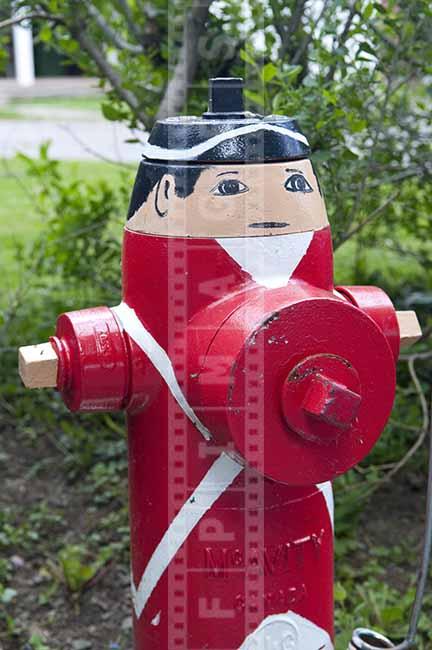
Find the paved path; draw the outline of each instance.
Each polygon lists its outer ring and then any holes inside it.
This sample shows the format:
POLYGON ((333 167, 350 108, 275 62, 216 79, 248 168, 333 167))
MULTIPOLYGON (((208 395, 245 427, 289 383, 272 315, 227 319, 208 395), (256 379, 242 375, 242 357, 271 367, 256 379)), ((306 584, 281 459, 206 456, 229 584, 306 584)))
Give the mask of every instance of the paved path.
POLYGON ((55 97, 87 97, 100 95, 101 91, 98 87, 98 80, 93 78, 74 76, 63 77, 60 76, 56 77, 51 77, 37 78, 35 84, 29 87, 25 87, 19 86, 13 78, 0 78, 0 105, 5 103, 11 99, 25 99, 55 97))
POLYGON ((123 125, 105 120, 99 110, 82 110, 64 107, 64 103, 57 108, 51 101, 50 105, 30 104, 31 98, 76 97, 98 96, 97 80, 83 77, 38 78, 35 85, 29 88, 20 88, 13 79, 0 79, 0 106, 7 110, 9 101, 15 99, 24 99, 28 102, 25 107, 18 110, 21 114, 20 119, 0 119, 0 157, 11 158, 19 151, 37 157, 40 145, 47 140, 51 140, 50 157, 61 160, 96 160, 101 158, 119 162, 137 163, 141 157, 142 145, 138 143, 126 143, 128 139, 135 138, 145 141, 146 135, 142 133, 133 133, 123 125))
POLYGON ((142 149, 142 144, 136 143, 127 143, 126 140, 138 136, 145 141, 145 134, 133 134, 123 125, 102 119, 81 119, 75 115, 75 119, 63 120, 32 120, 28 119, 10 120, 0 120, 0 157, 11 158, 19 151, 31 156, 37 156, 40 145, 47 140, 51 140, 50 153, 51 158, 62 160, 96 160, 102 157, 113 161, 135 163, 140 160, 142 149))

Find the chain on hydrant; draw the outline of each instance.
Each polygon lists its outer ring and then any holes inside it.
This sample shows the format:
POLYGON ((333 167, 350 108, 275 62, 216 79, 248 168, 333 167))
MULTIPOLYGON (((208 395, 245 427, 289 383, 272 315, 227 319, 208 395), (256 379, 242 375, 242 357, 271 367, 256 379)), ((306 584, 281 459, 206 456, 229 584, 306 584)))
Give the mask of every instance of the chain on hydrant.
POLYGON ((294 119, 276 115, 264 117, 244 111, 241 79, 211 79, 209 110, 200 117, 182 116, 157 122, 144 149, 131 200, 123 247, 123 297, 117 308, 99 307, 61 315, 50 343, 21 349, 20 373, 27 387, 56 386, 71 411, 126 410, 128 424, 133 606, 135 650, 255 650, 333 650, 333 501, 331 481, 361 461, 374 446, 390 415, 395 394, 398 349, 419 338, 419 326, 414 312, 396 312, 389 298, 377 287, 334 287, 331 234, 322 193, 310 159, 309 143, 294 119))

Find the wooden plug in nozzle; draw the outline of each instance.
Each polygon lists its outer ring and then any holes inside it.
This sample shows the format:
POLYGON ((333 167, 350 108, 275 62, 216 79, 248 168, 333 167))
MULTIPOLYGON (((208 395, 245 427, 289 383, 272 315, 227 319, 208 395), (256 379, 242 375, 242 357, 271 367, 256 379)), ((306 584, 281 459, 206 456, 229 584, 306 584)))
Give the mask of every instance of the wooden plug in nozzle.
POLYGON ((19 348, 19 373, 24 385, 28 388, 42 388, 57 387, 58 356, 50 342, 45 343, 27 346, 19 348))
POLYGON ((397 311, 396 313, 400 331, 400 345, 402 349, 409 347, 418 341, 422 335, 422 331, 415 311, 409 310, 407 311, 397 311))

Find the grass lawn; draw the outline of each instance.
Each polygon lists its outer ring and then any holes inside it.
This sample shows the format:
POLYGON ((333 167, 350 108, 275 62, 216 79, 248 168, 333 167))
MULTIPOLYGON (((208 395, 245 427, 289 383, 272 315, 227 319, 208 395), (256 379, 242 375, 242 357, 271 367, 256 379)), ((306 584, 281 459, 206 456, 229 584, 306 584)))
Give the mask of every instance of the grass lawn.
MULTIPOLYGON (((32 188, 28 178, 25 174, 25 166, 19 159, 0 160, 0 239, 1 243, 0 270, 3 278, 2 287, 7 292, 14 289, 19 281, 20 274, 19 265, 16 259, 17 246, 28 244, 37 234, 42 227, 41 216, 34 208, 32 198, 32 188)), ((102 179, 115 183, 124 171, 124 167, 118 167, 108 163, 81 161, 79 162, 61 162, 61 171, 73 178, 94 181, 102 179)), ((131 166, 131 189, 134 170, 131 166)))
POLYGON ((73 97, 44 97, 27 99, 23 98, 17 99, 13 99, 0 108, 0 119, 27 119, 31 113, 32 119, 44 119, 43 115, 46 110, 46 115, 45 119, 51 119, 53 111, 66 110, 76 111, 95 112, 96 115, 101 116, 101 106, 102 96, 96 95, 91 96, 73 97), (37 114, 34 113, 34 109, 38 109, 37 114))

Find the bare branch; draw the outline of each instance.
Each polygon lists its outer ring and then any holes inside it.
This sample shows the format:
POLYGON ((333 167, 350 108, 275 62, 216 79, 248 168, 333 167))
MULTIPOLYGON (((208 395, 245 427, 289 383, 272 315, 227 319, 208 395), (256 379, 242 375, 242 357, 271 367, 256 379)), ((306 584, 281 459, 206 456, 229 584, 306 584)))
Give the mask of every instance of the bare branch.
POLYGON ((386 201, 375 209, 362 221, 354 227, 349 230, 341 239, 339 246, 340 246, 360 231, 367 225, 371 223, 399 194, 401 190, 398 190, 391 195, 386 201))
MULTIPOLYGON (((343 46, 348 38, 349 33, 353 20, 357 13, 357 9, 355 0, 354 0, 352 4, 346 21, 342 32, 339 38, 338 38, 336 46, 333 47, 332 54, 334 56, 336 55, 336 51, 343 46)), ((332 81, 337 67, 337 63, 333 63, 330 67, 325 78, 326 82, 332 81)))
POLYGON ((52 14, 48 14, 43 12, 31 12, 27 14, 18 15, 0 22, 0 29, 5 29, 29 20, 39 19, 43 19, 56 22, 63 22, 63 17, 59 15, 52 14))
POLYGON ((426 177, 431 174, 430 173, 425 164, 424 166, 418 166, 412 167, 394 175, 382 177, 368 184, 368 187, 371 188, 379 186, 386 184, 394 183, 413 177, 417 176, 420 174, 426 177))
POLYGON ((129 170, 134 169, 135 166, 121 161, 112 159, 101 154, 93 148, 87 144, 75 133, 71 127, 65 124, 60 124, 59 128, 66 132, 85 152, 104 162, 115 165, 115 166, 122 167, 129 170))
POLYGON ((108 62, 102 50, 96 44, 85 30, 77 26, 70 27, 71 34, 75 39, 87 53, 97 66, 102 74, 110 83, 112 87, 120 98, 128 105, 138 120, 144 125, 146 124, 146 114, 142 110, 139 102, 135 95, 123 86, 121 78, 112 66, 108 62))
POLYGON ((293 49, 291 41, 292 36, 296 33, 299 28, 305 10, 306 0, 297 0, 294 10, 292 13, 291 19, 285 32, 285 41, 283 42, 280 54, 282 58, 288 51, 292 53, 293 49))
POLYGON ((394 49, 398 46, 394 43, 381 32, 375 25, 373 21, 374 20, 372 20, 368 22, 368 27, 373 31, 375 35, 385 43, 390 49, 394 50, 394 49))
POLYGON ((130 7, 127 0, 117 0, 117 4, 121 7, 124 17, 131 32, 140 43, 143 36, 142 35, 137 27, 136 21, 135 21, 130 7))
POLYGON ((412 381, 420 403, 422 414, 422 425, 418 433, 416 440, 403 457, 393 467, 387 474, 373 484, 373 486, 366 493, 368 496, 377 490, 382 485, 389 482, 408 462, 414 456, 417 451, 423 444, 429 432, 432 434, 431 426, 432 422, 432 411, 429 409, 426 397, 415 369, 415 355, 411 355, 408 359, 408 367, 412 381))
POLYGON ((289 52, 293 53, 293 49, 291 39, 298 29, 305 10, 306 0, 296 0, 294 4, 288 24, 286 24, 286 20, 282 13, 278 0, 270 0, 270 4, 274 18, 274 26, 281 40, 281 46, 279 52, 279 57, 282 58, 289 52))
POLYGON ((329 0, 324 0, 321 11, 316 19, 313 23, 310 28, 309 34, 304 38, 301 44, 297 49, 291 61, 291 65, 297 65, 308 48, 313 39, 315 30, 319 24, 327 10, 329 4, 329 0))
POLYGON ((162 100, 158 109, 157 119, 162 119, 172 114, 175 114, 181 111, 186 100, 188 89, 194 78, 198 67, 199 59, 197 55, 198 43, 200 37, 204 31, 207 18, 209 14, 209 10, 213 0, 193 0, 192 6, 186 17, 183 33, 183 41, 172 77, 168 83, 162 100))
POLYGON ((96 23, 104 33, 108 40, 110 40, 117 48, 136 54, 142 54, 143 50, 141 46, 131 44, 120 36, 118 32, 113 29, 107 22, 104 17, 92 3, 93 2, 86 0, 85 5, 89 13, 94 19, 96 23))
POLYGON ((407 362, 418 360, 427 360, 432 359, 432 351, 428 351, 430 352, 421 352, 409 354, 406 355, 402 354, 399 356, 399 360, 402 361, 409 361, 407 362))

